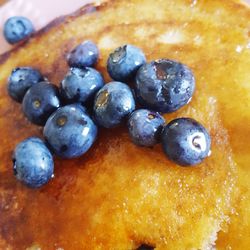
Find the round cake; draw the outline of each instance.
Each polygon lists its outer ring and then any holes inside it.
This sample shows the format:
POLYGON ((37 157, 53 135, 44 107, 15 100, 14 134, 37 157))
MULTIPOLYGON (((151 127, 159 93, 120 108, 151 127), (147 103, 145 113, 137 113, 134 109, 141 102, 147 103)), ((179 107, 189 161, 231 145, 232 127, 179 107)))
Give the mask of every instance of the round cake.
POLYGON ((129 249, 211 249, 215 247, 219 249, 248 249, 250 242, 250 220, 248 212, 250 208, 249 176, 250 146, 247 136, 250 132, 250 86, 249 64, 250 60, 250 9, 235 0, 205 1, 178 0, 174 1, 166 0, 110 0, 100 5, 90 4, 71 15, 59 18, 37 33, 28 41, 0 57, 0 129, 1 133, 0 156, 0 249, 107 249, 122 250, 129 249), (190 117, 198 120, 208 129, 212 140, 212 154, 198 166, 185 168, 177 165, 167 159, 160 145, 150 148, 139 147, 132 144, 126 126, 112 129, 100 129, 98 139, 91 150, 80 158, 72 160, 55 159, 55 178, 41 189, 29 189, 16 180, 13 174, 11 156, 14 148, 22 140, 30 136, 42 136, 41 128, 34 126, 25 119, 20 106, 11 100, 7 93, 7 80, 13 68, 20 66, 30 66, 38 69, 53 83, 59 85, 68 70, 66 59, 68 52, 84 40, 93 40, 100 50, 100 58, 96 67, 104 76, 106 82, 110 82, 106 67, 108 56, 116 48, 125 44, 132 44, 142 49, 148 61, 163 58, 180 61, 191 67, 196 79, 196 89, 192 101, 178 111, 164 116, 167 121, 180 117, 190 117))

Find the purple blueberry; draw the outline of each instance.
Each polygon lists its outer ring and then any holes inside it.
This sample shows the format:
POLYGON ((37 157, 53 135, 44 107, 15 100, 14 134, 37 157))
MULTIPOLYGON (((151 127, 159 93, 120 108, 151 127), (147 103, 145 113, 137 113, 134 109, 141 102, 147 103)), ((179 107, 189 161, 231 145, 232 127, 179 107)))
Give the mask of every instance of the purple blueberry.
POLYGON ((92 120, 88 115, 83 107, 79 104, 72 104, 60 108, 55 111, 47 121, 43 132, 44 136, 52 151, 57 155, 63 158, 73 158, 78 157, 82 155, 88 151, 93 144, 97 137, 97 127, 92 120))
POLYGON ((80 68, 89 67, 93 66, 97 62, 99 55, 99 51, 96 45, 91 41, 86 41, 84 42, 73 49, 69 54, 67 60, 68 58, 68 63, 70 67, 76 67, 80 68))
POLYGON ((118 48, 113 52, 110 55, 107 62, 107 69, 111 78, 117 81, 125 82, 130 80, 134 78, 135 76, 137 71, 146 61, 145 55, 144 54, 141 49, 138 48, 132 45, 125 45, 123 46, 118 48))
POLYGON ((154 110, 160 112, 166 113, 173 112, 177 110, 186 104, 190 101, 194 92, 195 86, 195 80, 192 71, 185 65, 181 63, 167 59, 160 59, 143 65, 138 71, 136 77, 136 92, 138 99, 143 106, 154 110))
POLYGON ((128 125, 129 133, 131 138, 134 143, 140 146, 152 147, 160 141, 160 137, 163 126, 165 122, 164 118, 158 113, 156 112, 145 109, 141 109, 134 111, 131 115, 128 121, 128 125))
POLYGON ((41 82, 32 86, 27 92, 24 97, 22 104, 22 108, 25 115, 28 119, 31 122, 37 125, 43 126, 46 122, 50 115, 60 106, 59 93, 58 88, 54 85, 48 82, 41 82))
POLYGON ((11 98, 18 102, 22 102, 24 96, 30 87, 39 82, 44 80, 44 79, 41 73, 36 69, 29 67, 18 67, 13 70, 8 80, 8 92, 11 98))
POLYGON ((54 167, 53 158, 49 150, 41 139, 34 137, 30 137, 17 145, 13 154, 13 167, 16 178, 28 186, 34 188, 40 187, 45 184, 53 177, 54 167))
POLYGON ((11 17, 5 22, 3 31, 5 39, 6 39, 8 43, 13 44, 14 44, 30 36, 34 31, 34 27, 32 23, 28 18, 20 16, 13 16, 15 17, 11 17))
POLYGON ((203 159, 210 155, 210 151, 211 141, 210 136, 205 128, 199 123, 193 119, 189 118, 179 118, 172 121, 166 125, 162 133, 162 139, 163 149, 167 156, 173 161, 178 164, 183 166, 194 165, 201 163, 203 159))
POLYGON ((78 68, 71 68, 70 70, 64 79, 61 84, 61 94, 68 104, 69 103, 79 102, 84 103, 92 99, 98 90, 102 88, 104 85, 104 81, 102 75, 96 70, 92 68, 86 67, 82 69, 78 68))
POLYGON ((98 91, 95 98, 93 111, 94 113, 94 117, 98 125, 108 128, 115 127, 122 123, 127 116, 135 109, 135 103, 133 95, 131 89, 126 84, 119 82, 111 82, 106 84, 102 89, 98 91))

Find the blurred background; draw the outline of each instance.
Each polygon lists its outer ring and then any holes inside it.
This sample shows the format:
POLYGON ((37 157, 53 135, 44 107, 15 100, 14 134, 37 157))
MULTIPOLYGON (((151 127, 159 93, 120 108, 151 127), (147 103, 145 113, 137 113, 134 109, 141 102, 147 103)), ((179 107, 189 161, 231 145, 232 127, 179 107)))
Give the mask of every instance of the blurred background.
MULTIPOLYGON (((44 26, 52 20, 57 17, 63 15, 71 13, 87 3, 94 2, 99 2, 96 0, 0 0, 0 54, 1 54, 13 47, 7 43, 3 37, 3 25, 7 18, 15 15, 19 15, 24 16, 30 18, 34 25, 37 30, 44 26)), ((241 0, 247 2, 250 4, 250 0, 241 0)), ((192 0, 196 2, 200 0, 192 0)), ((215 1, 213 0, 206 0, 209 1, 215 1)))

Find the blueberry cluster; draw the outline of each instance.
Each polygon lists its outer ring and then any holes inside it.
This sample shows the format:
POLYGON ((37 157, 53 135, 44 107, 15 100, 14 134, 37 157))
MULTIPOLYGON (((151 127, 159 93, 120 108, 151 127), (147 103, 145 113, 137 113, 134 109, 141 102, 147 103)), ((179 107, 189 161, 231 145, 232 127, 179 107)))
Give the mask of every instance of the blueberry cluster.
POLYGON ((59 88, 51 83, 36 69, 29 67, 15 68, 9 78, 8 87, 9 94, 16 102, 22 102, 23 113, 31 123, 44 127, 43 134, 45 141, 34 137, 29 138, 18 144, 13 154, 14 172, 17 178, 30 187, 40 187, 51 179, 54 167, 52 154, 65 158, 72 158, 81 156, 89 150, 96 140, 98 132, 98 126, 106 128, 113 128, 126 121, 131 140, 137 145, 151 147, 162 141, 164 153, 173 161, 182 166, 199 164, 210 152, 210 136, 204 127, 196 121, 190 118, 182 118, 176 119, 167 124, 160 113, 169 113, 177 110, 186 104, 191 100, 195 87, 195 81, 192 71, 185 65, 169 59, 161 59, 147 63, 144 53, 138 48, 132 45, 125 45, 116 49, 109 57, 107 63, 108 72, 115 81, 105 84, 100 72, 92 68, 97 62, 99 55, 98 49, 92 41, 85 41, 69 53, 67 60, 70 68, 59 88), (127 83, 135 81, 135 87, 133 91, 127 83), (136 101, 140 108, 136 110, 136 101))

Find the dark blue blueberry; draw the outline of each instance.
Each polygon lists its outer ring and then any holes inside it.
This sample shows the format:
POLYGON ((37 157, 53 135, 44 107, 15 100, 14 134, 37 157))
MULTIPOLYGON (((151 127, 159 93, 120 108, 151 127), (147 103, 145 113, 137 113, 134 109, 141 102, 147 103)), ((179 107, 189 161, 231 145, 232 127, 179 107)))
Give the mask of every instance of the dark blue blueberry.
POLYGON ((195 80, 192 71, 185 65, 178 62, 166 59, 159 60, 153 61, 144 65, 138 70, 136 78, 136 90, 137 96, 142 105, 146 107, 154 110, 160 112, 169 113, 177 110, 186 104, 190 101, 194 91, 195 87, 195 80))
POLYGON ((88 151, 93 144, 96 139, 97 135, 97 127, 91 119, 87 114, 85 109, 79 104, 72 104, 60 108, 53 114, 51 116, 46 123, 43 134, 50 147, 54 153, 61 157, 66 158, 73 158, 78 157, 88 151))
POLYGON ((59 93, 58 88, 54 85, 50 83, 46 82, 39 82, 31 87, 27 92, 24 97, 22 104, 23 111, 28 120, 35 124, 43 126, 46 122, 50 115, 60 106, 59 93))
POLYGON ((194 165, 198 164, 205 158, 210 154, 211 139, 206 129, 199 123, 193 119, 189 118, 180 118, 172 121, 164 128, 162 135, 162 142, 164 151, 169 158, 173 161, 180 165, 186 166, 189 165, 194 165))
POLYGON ((67 59, 68 59, 68 63, 70 67, 77 67, 81 68, 86 67, 90 67, 94 65, 97 61, 99 56, 99 51, 96 45, 91 41, 86 41, 79 45, 70 52, 67 59))
POLYGON ((117 81, 128 81, 135 77, 137 71, 140 67, 142 65, 146 62, 146 59, 144 54, 141 49, 131 45, 125 45, 123 46, 118 48, 112 53, 110 55, 107 62, 107 69, 111 78, 117 81))
POLYGON ((71 68, 69 73, 68 73, 64 79, 61 84, 61 91, 62 95, 64 98, 68 103, 79 102, 84 103, 92 99, 98 90, 102 88, 104 85, 104 81, 102 76, 99 72, 92 68, 87 67, 82 69, 78 68, 71 68))
POLYGON ((135 108, 135 103, 133 95, 131 90, 126 84, 119 82, 112 82, 105 85, 97 94, 95 98, 94 106, 93 110, 94 112, 94 116, 98 124, 99 125, 107 128, 111 128, 116 126, 120 124, 135 108))
POLYGON ((149 147, 153 146, 159 142, 162 129, 165 122, 164 118, 158 113, 156 112, 145 109, 140 109, 135 111, 131 114, 131 115, 128 121, 128 125, 129 133, 131 138, 134 143, 140 146, 145 146, 149 147))
POLYGON ((39 187, 47 183, 53 176, 54 167, 53 158, 50 152, 41 139, 35 137, 31 137, 23 141, 16 146, 13 156, 13 163, 14 173, 17 179, 21 181, 30 187, 35 188, 39 187))
POLYGON ((24 96, 28 89, 35 84, 41 81, 43 81, 43 77, 39 71, 33 68, 29 67, 18 67, 13 70, 9 78, 8 83, 8 92, 11 97, 16 101, 18 102, 22 102, 24 96))
POLYGON ((5 22, 4 27, 4 36, 8 43, 12 44, 16 43, 30 36, 34 31, 34 27, 31 21, 25 17, 19 16, 13 16, 15 17, 11 17, 5 22))
POLYGON ((147 244, 143 244, 139 246, 136 250, 153 250, 156 248, 152 246, 147 244))

